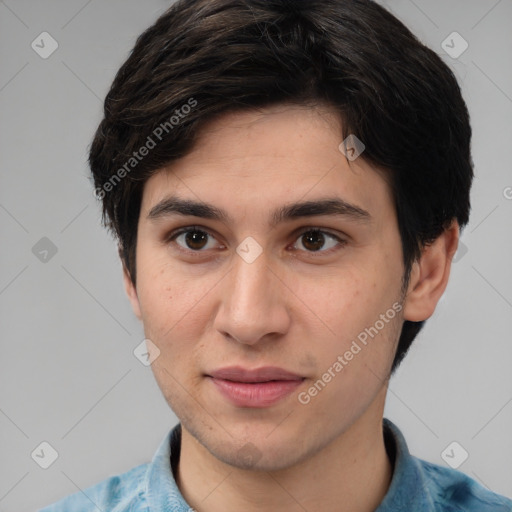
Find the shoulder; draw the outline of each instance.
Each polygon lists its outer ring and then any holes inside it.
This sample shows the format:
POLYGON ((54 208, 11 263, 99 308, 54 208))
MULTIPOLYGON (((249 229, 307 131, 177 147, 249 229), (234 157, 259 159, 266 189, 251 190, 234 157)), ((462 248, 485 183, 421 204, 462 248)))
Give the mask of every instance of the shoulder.
POLYGON ((450 512, 512 512, 512 500, 491 491, 462 472, 413 457, 424 477, 424 481, 435 509, 450 512))
POLYGON ((38 511, 41 512, 68 512, 72 511, 89 512, 96 512, 100 510, 107 510, 113 512, 121 512, 129 510, 131 512, 142 512, 147 510, 145 496, 144 481, 149 464, 142 464, 124 473, 110 477, 97 484, 68 496, 38 511))
POLYGON ((384 438, 389 457, 393 464, 393 474, 390 486, 378 512, 439 512, 512 512, 512 500, 491 491, 476 481, 460 471, 432 463, 411 455, 404 437, 399 428, 385 417, 383 422, 384 432, 384 438))

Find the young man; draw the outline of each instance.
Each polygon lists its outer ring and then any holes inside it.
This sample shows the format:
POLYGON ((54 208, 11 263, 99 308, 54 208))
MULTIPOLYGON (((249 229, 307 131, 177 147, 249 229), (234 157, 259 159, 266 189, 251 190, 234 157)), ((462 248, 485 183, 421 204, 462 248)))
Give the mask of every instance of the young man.
POLYGON ((468 221, 472 171, 469 116, 454 75, 435 53, 423 46, 396 18, 370 0, 184 0, 175 4, 142 35, 117 75, 105 102, 105 114, 91 147, 90 160, 98 198, 102 201, 105 222, 118 238, 126 289, 135 314, 143 323, 155 379, 180 422, 163 440, 151 463, 142 465, 43 509, 47 512, 79 510, 236 512, 273 511, 343 512, 512 511, 512 501, 491 492, 461 473, 411 457, 399 429, 383 417, 387 383, 446 288, 460 230, 468 221))

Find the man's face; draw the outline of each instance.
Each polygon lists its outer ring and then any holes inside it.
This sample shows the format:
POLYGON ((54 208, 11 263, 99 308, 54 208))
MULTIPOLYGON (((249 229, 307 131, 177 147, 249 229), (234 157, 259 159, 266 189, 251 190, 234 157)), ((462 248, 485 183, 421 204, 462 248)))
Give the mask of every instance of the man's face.
POLYGON ((340 150, 341 128, 333 111, 281 106, 254 113, 228 114, 205 127, 195 149, 187 156, 154 174, 145 185, 138 228, 136 290, 131 290, 132 305, 144 324, 145 334, 161 351, 152 366, 158 385, 184 427, 215 457, 234 466, 273 470, 288 467, 325 447, 358 422, 378 422, 382 415, 387 380, 403 319, 400 303, 403 271, 401 244, 390 188, 382 174, 359 158, 350 163, 340 150), (291 381, 277 375, 274 384, 260 376, 259 383, 232 383, 241 377, 235 374, 214 378, 218 370, 232 366, 251 370, 272 366, 295 374, 291 381), (347 204, 336 213, 322 214, 319 209, 290 210, 280 218, 276 214, 293 204, 337 199, 347 204), (201 211, 176 212, 168 198, 206 203, 226 216, 208 219, 201 211))

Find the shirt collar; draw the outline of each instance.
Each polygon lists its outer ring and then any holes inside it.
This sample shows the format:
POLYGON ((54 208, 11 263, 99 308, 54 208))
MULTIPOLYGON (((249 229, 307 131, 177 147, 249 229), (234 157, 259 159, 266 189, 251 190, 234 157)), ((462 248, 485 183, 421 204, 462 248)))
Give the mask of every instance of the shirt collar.
POLYGON ((383 424, 383 431, 386 449, 393 467, 393 473, 390 486, 383 500, 375 512, 408 512, 412 510, 416 511, 427 512, 434 510, 434 505, 429 496, 425 480, 417 459, 413 457, 410 453, 404 437, 398 427, 384 417, 383 424))
POLYGON ((144 486, 148 503, 148 510, 152 512, 190 512, 192 509, 185 501, 176 483, 172 468, 176 470, 180 455, 181 439, 181 424, 178 424, 165 436, 153 458, 146 474, 144 486))

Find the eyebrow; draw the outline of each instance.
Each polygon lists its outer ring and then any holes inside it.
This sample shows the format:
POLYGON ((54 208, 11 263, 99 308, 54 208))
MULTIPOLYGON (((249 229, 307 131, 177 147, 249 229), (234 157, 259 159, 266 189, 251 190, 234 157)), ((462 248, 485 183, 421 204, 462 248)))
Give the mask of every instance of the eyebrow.
MULTIPOLYGON (((356 221, 371 222, 371 216, 369 212, 338 197, 298 202, 284 205, 273 211, 270 218, 270 224, 271 228, 282 222, 306 217, 323 216, 340 216, 356 221)), ((151 208, 147 216, 148 220, 155 220, 173 215, 192 216, 219 221, 225 223, 229 223, 233 220, 227 212, 213 205, 188 199, 184 199, 173 196, 164 199, 151 208)))

